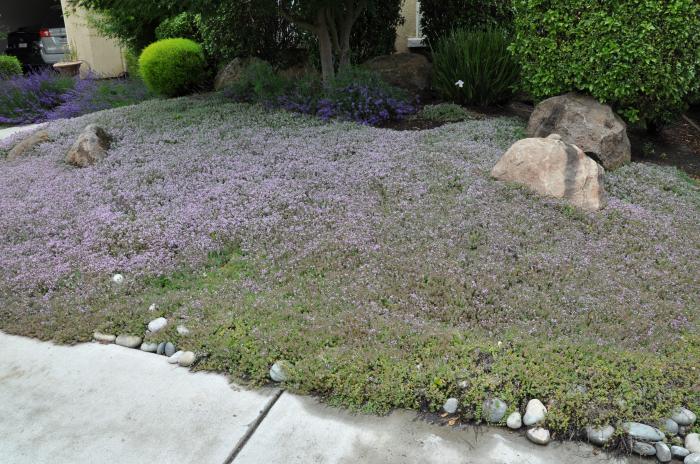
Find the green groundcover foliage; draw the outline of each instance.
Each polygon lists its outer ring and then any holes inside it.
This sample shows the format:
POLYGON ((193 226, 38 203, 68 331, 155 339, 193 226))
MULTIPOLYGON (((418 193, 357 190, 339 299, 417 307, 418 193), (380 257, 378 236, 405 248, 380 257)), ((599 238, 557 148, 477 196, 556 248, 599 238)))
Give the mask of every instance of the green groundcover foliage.
POLYGON ((698 75, 700 71, 700 4, 695 0, 616 0, 515 0, 516 16, 515 22, 516 38, 511 49, 521 61, 525 87, 535 97, 540 99, 574 90, 590 94, 601 101, 612 104, 629 122, 664 123, 682 110, 688 97, 699 84, 698 75))
POLYGON ((149 89, 158 94, 166 96, 176 96, 185 94, 194 90, 201 84, 206 74, 206 60, 201 46, 192 40, 179 38, 160 40, 148 46, 142 53, 139 60, 139 67, 141 76, 149 89))

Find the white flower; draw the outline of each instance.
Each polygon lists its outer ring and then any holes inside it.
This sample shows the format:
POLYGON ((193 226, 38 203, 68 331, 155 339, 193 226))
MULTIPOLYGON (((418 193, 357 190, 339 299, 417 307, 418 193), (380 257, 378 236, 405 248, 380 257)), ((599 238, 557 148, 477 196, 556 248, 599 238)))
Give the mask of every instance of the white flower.
POLYGON ((124 281, 124 277, 120 274, 116 274, 112 276, 112 280, 114 283, 119 285, 123 283, 124 281))
POLYGON ((463 88, 465 83, 463 82, 465 81, 459 80, 454 84, 458 87, 461 88, 463 88))

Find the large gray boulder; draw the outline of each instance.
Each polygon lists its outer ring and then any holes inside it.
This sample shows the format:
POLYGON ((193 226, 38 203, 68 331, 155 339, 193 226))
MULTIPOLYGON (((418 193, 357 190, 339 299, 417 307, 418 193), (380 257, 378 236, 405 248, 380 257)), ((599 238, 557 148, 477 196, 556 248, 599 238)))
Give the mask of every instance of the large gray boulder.
POLYGON ((392 85, 409 91, 418 93, 427 90, 430 86, 432 74, 432 65, 426 57, 422 55, 414 53, 395 53, 397 54, 378 56, 364 63, 364 67, 379 74, 383 80, 392 85))
POLYGON ((492 170, 492 176, 499 180, 521 184, 542 195, 566 199, 576 206, 588 211, 595 211, 603 208, 606 203, 606 195, 603 184, 604 169, 577 147, 562 141, 560 136, 554 134, 546 138, 530 138, 518 141, 507 151, 492 170))
POLYGON ((91 124, 86 127, 71 147, 66 157, 66 162, 74 166, 83 168, 92 165, 101 160, 105 157, 111 143, 111 136, 101 127, 95 124, 91 124))
POLYGON ((606 170, 613 170, 631 161, 631 145, 627 135, 625 122, 613 112, 610 106, 601 104, 593 98, 573 93, 570 93, 545 100, 537 105, 529 120, 527 131, 530 137, 546 137, 552 134, 559 134, 565 142, 578 146, 587 154, 598 160, 606 170))

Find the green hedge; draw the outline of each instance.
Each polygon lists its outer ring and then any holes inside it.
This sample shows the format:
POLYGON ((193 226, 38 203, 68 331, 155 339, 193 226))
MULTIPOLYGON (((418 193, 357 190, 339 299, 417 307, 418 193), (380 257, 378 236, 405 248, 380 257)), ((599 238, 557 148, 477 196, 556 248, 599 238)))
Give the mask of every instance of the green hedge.
POLYGON ((173 17, 165 19, 156 29, 155 33, 157 40, 162 40, 170 38, 187 38, 199 43, 203 40, 201 32, 202 22, 201 15, 187 12, 183 12, 173 17))
POLYGON ((141 76, 149 89, 158 94, 170 97, 186 94, 197 89, 206 78, 206 62, 202 48, 199 44, 189 39, 174 38, 158 41, 145 48, 139 59, 139 68, 141 76))
POLYGON ((515 22, 516 38, 511 49, 521 61, 525 88, 539 99, 575 90, 589 94, 601 101, 610 103, 630 122, 664 123, 682 110, 689 95, 699 85, 700 59, 700 4, 695 0, 514 0, 517 13, 515 22))
POLYGON ((489 29, 497 26, 510 29, 513 19, 513 8, 511 0, 421 0, 420 4, 423 35, 428 39, 430 44, 435 45, 439 39, 448 36, 454 29, 466 29, 470 30, 481 29, 489 29))
POLYGON ((0 79, 6 78, 23 74, 21 63, 16 57, 7 55, 0 55, 0 79))

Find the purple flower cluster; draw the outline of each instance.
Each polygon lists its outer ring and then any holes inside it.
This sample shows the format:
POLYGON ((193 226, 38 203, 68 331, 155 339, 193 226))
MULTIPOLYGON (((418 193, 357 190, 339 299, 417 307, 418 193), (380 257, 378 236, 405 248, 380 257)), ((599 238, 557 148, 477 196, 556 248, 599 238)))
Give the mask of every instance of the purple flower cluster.
POLYGON ((335 90, 330 98, 319 99, 315 114, 323 120, 327 120, 335 118, 357 122, 364 125, 379 126, 391 120, 401 120, 416 112, 416 106, 403 99, 395 97, 384 89, 361 84, 352 84, 345 87, 335 90))
POLYGON ((134 283, 146 275, 161 275, 206 262, 207 253, 234 243, 254 262, 253 285, 270 289, 283 282, 290 294, 306 295, 309 269, 323 273, 323 299, 331 307, 352 308, 356 314, 400 319, 419 328, 432 321, 492 334, 506 332, 590 340, 627 347, 663 343, 688 333, 697 322, 697 290, 700 286, 700 192, 670 169, 637 163, 605 175, 611 204, 598 214, 572 212, 564 203, 492 180, 488 172, 522 129, 517 122, 501 117, 451 124, 433 130, 398 132, 339 122, 324 124, 315 119, 230 101, 221 95, 144 102, 143 104, 51 123, 48 128, 52 140, 24 159, 0 160, 0 297, 28 295, 18 309, 46 294, 59 294, 65 279, 77 279, 85 292, 117 271, 134 283), (107 158, 93 167, 75 170, 62 161, 83 126, 94 122, 103 125, 115 138, 107 158))
POLYGON ((125 79, 99 80, 90 75, 83 79, 62 76, 51 70, 44 70, 23 76, 15 76, 6 80, 0 80, 0 124, 17 125, 42 122, 74 117, 92 112, 135 103, 148 98, 147 90, 142 83, 125 79))

